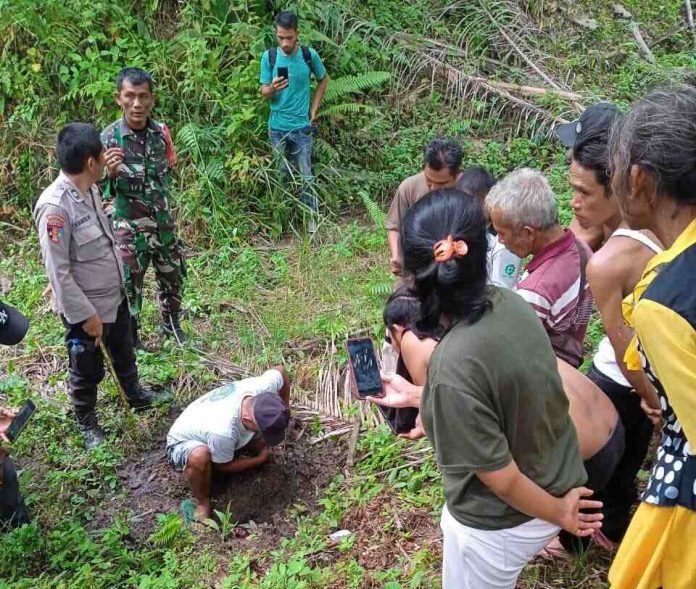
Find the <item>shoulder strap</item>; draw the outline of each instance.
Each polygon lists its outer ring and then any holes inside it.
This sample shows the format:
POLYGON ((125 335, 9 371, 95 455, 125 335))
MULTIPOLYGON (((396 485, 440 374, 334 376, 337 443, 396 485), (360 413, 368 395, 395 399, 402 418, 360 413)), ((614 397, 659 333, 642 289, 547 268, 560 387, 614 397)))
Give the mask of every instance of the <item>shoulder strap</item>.
POLYGON ((617 236, 627 237, 639 242, 649 249, 656 253, 660 253, 664 250, 661 248, 647 236, 639 231, 619 228, 612 235, 612 237, 617 236))
POLYGON ((300 48, 302 52, 303 58, 305 62, 309 68, 311 73, 314 73, 312 63, 312 58, 311 53, 309 48, 304 46, 300 46, 300 48))
POLYGON ((277 47, 273 47, 269 49, 269 64, 271 71, 272 72, 275 66, 275 65, 277 58, 277 47))
POLYGON ((576 308, 578 312, 580 310, 585 299, 586 277, 586 269, 588 261, 588 257, 584 247, 576 237, 575 242, 580 258, 580 288, 578 302, 576 308))

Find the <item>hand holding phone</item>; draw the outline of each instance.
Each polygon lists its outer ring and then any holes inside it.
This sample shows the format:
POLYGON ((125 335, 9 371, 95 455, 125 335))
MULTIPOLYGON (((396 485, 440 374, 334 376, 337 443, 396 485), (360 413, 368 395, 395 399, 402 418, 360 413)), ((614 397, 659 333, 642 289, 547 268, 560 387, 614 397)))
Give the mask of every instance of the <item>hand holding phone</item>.
MULTIPOLYGON (((9 442, 13 442, 17 439, 29 420, 36 410, 36 406, 31 400, 27 399, 22 406, 19 412, 14 417, 9 425, 4 431, 0 431, 3 439, 9 442)), ((7 412, 7 410, 2 411, 7 412)))
POLYGON ((384 396, 384 389, 381 378, 379 365, 375 351, 374 344, 370 338, 357 338, 346 340, 346 349, 348 353, 350 371, 352 379, 354 394, 358 399, 363 400, 369 397, 380 397, 384 396))
POLYGON ((288 67, 284 66, 279 66, 277 69, 278 76, 288 81, 289 83, 289 72, 288 67))
POLYGON ((3 441, 10 442, 6 435, 7 430, 16 416, 16 412, 6 408, 0 406, 0 437, 3 441))

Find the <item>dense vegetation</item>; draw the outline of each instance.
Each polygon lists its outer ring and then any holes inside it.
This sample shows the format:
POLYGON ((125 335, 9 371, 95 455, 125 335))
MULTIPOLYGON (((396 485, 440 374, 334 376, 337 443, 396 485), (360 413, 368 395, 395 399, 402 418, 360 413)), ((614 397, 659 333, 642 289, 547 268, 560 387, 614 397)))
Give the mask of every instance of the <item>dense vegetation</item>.
MULTIPOLYGON (((382 222, 384 207, 399 180, 419 169, 422 145, 435 134, 457 135, 465 145, 466 164, 482 164, 498 175, 522 165, 544 168, 558 192, 564 221, 569 220, 565 157, 548 135, 554 119, 571 119, 587 104, 604 97, 625 105, 655 83, 687 76, 696 58, 680 0, 623 1, 633 20, 618 16, 606 1, 402 0, 343 0, 284 2, 257 0, 154 0, 126 3, 109 0, 0 0, 0 295, 32 317, 33 327, 23 346, 0 352, 0 400, 16 405, 29 395, 40 405, 37 418, 13 450, 35 522, 0 539, 0 587, 135 587, 146 589, 205 587, 435 587, 438 581, 439 551, 436 517, 442 500, 435 463, 424 447, 395 442, 382 427, 361 434, 357 466, 320 491, 318 511, 299 504, 286 515, 296 532, 271 544, 228 542, 231 515, 222 513, 219 530, 196 543, 175 512, 160 517, 145 540, 132 536, 138 521, 126 513, 100 521, 109 504, 128 493, 119 475, 121 468, 161 441, 165 412, 136 418, 122 408, 112 381, 105 381, 99 409, 111 438, 107 446, 90 453, 83 452, 63 386, 66 371, 61 327, 40 296, 46 283, 29 214, 39 192, 54 176, 52 148, 57 128, 76 118, 105 125, 118 115, 113 99, 115 73, 126 64, 152 70, 157 82, 157 116, 170 124, 180 157, 173 200, 192 255, 185 304, 192 345, 184 351, 169 345, 138 358, 144 380, 171 388, 179 406, 232 374, 285 360, 297 382, 296 394, 313 394, 317 381, 341 370, 340 343, 347 333, 378 330, 384 294, 390 287, 382 222), (294 6, 302 17, 301 39, 319 50, 333 79, 326 97, 316 149, 323 225, 315 238, 278 239, 293 225, 292 191, 276 182, 266 136, 267 107, 258 93, 259 53, 273 43, 271 12, 281 7, 294 6), (333 548, 326 536, 342 526, 357 532, 333 548), (630 31, 636 22, 655 59, 651 64, 630 31), (369 550, 381 545, 384 559, 369 550)), ((605 561, 593 552, 588 559, 561 567, 538 564, 526 570, 521 587, 603 587, 605 561)), ((145 335, 151 342, 156 311, 151 295, 145 308, 145 335)), ((319 438, 328 426, 317 419, 307 426, 319 438)), ((590 337, 602 334, 596 322, 590 337)))

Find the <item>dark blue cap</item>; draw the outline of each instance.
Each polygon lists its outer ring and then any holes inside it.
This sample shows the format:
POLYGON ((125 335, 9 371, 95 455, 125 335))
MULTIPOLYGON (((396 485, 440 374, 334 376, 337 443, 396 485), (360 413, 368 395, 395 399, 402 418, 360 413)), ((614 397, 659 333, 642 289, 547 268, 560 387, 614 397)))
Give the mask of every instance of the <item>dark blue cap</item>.
POLYGON ((285 436, 285 431, 289 423, 290 417, 290 413, 289 409, 283 400, 278 394, 269 392, 259 394, 254 398, 253 411, 254 419, 262 434, 266 445, 270 447, 275 446, 282 442, 285 436))

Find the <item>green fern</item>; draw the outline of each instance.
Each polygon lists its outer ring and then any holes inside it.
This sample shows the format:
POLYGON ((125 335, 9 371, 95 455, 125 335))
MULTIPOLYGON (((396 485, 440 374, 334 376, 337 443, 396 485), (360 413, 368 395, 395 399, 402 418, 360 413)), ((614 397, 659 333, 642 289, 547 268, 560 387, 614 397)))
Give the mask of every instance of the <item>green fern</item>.
POLYGON ((341 104, 333 105, 326 107, 318 116, 335 117, 347 114, 371 114, 376 116, 380 114, 379 109, 370 105, 355 103, 345 103, 341 104))
POLYGON ((182 144, 188 152, 195 158, 200 156, 200 149, 197 136, 197 129, 195 125, 189 123, 183 126, 178 132, 176 137, 177 143, 182 144))
POLYGON ((319 157, 325 162, 336 162, 340 160, 340 155, 336 149, 329 143, 320 137, 316 136, 314 140, 313 148, 319 157))
POLYGON ((374 296, 380 296, 389 295, 395 287, 393 281, 389 282, 382 282, 375 284, 370 287, 370 294, 374 296))
POLYGON ((380 86, 390 79, 391 73, 383 71, 369 71, 361 74, 345 76, 331 80, 326 91, 324 99, 327 104, 333 102, 338 98, 345 95, 359 92, 380 86))
POLYGON ((370 216, 377 227, 380 229, 386 230, 386 225, 387 215, 375 201, 364 191, 359 191, 359 195, 370 216))
POLYGON ((185 531, 184 525, 182 519, 175 513, 169 513, 167 514, 162 514, 158 516, 157 527, 156 531, 152 533, 148 539, 150 543, 160 547, 170 548, 175 545, 185 531))

